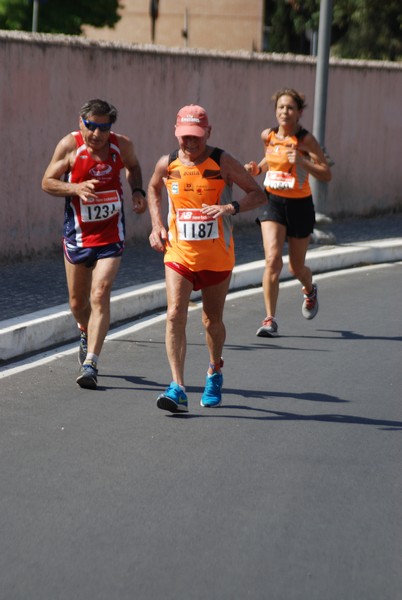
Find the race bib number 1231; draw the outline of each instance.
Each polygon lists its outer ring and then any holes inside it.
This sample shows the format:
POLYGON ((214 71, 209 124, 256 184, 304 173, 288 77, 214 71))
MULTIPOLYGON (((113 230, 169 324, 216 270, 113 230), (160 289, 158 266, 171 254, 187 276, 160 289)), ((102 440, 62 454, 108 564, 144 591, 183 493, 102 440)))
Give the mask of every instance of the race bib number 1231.
POLYGON ((91 201, 85 202, 81 200, 80 202, 81 206, 81 217, 83 222, 93 222, 106 220, 112 217, 117 213, 121 211, 121 201, 120 196, 117 190, 112 190, 108 191, 96 192, 96 198, 91 201))

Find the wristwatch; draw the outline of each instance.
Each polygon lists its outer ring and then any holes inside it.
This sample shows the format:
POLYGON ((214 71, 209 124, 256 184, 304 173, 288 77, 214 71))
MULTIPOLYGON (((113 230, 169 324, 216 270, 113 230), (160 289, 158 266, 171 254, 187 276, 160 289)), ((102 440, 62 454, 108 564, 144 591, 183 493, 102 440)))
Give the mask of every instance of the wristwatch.
POLYGON ((232 201, 231 204, 233 207, 235 211, 233 215, 231 216, 234 216, 238 214, 240 210, 240 206, 238 202, 236 201, 232 201))

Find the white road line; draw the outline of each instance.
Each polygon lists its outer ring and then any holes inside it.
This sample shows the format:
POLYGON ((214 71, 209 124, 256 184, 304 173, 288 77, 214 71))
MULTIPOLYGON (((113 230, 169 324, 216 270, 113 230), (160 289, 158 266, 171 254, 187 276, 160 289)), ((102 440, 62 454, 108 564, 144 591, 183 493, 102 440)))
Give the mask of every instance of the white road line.
MULTIPOLYGON (((74 342, 45 352, 2 367, 0 367, 0 379, 52 362, 70 354, 77 353, 78 346, 78 342, 74 342)), ((137 332, 165 320, 166 316, 165 312, 149 317, 137 320, 133 325, 123 325, 112 330, 106 337, 105 344, 109 340, 117 339, 122 336, 137 332)), ((353 268, 314 275, 314 280, 318 281, 330 278, 337 277, 355 272, 367 271, 382 268, 389 268, 396 264, 402 264, 402 262, 396 263, 385 263, 353 268)), ((262 294, 262 287, 253 288, 229 293, 227 297, 227 301, 239 298, 262 294)), ((300 286, 298 281, 293 279, 279 283, 281 289, 289 287, 300 286)), ((196 301, 190 307, 189 311, 198 310, 201 306, 201 301, 196 301)))

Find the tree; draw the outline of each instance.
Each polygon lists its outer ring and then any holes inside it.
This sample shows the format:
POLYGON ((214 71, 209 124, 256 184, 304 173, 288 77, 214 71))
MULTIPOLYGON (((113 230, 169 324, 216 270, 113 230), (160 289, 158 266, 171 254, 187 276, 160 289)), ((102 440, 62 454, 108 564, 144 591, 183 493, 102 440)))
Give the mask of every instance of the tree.
POLYGON ((371 59, 378 60, 402 60, 402 5, 400 0, 351 0, 334 0, 334 24, 341 34, 333 48, 335 54, 345 58, 371 59))
MULTIPOLYGON (((113 27, 121 18, 117 10, 122 7, 119 0, 75 0, 39 0, 39 22, 38 31, 45 33, 61 33, 71 35, 81 35, 83 25, 90 25, 96 27, 113 27)), ((30 31, 32 27, 33 0, 0 0, 0 29, 30 31)))
MULTIPOLYGON (((331 49, 331 54, 342 58, 384 60, 402 60, 402 0, 333 0, 332 44, 331 49)), ((298 44, 300 53, 309 53, 309 46, 305 50, 300 42, 300 37, 307 39, 309 31, 318 31, 320 0, 266 0, 267 26, 271 25, 271 31, 269 52, 294 52, 295 40, 298 44)))

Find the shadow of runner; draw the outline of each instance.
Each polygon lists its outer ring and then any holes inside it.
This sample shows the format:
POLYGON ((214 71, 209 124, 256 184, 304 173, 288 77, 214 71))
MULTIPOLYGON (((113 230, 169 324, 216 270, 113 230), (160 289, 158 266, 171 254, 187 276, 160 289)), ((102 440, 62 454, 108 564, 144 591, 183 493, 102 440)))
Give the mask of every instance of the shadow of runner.
POLYGON ((349 425, 358 425, 375 426, 385 431, 402 431, 402 421, 397 421, 377 419, 373 419, 350 415, 328 414, 321 414, 305 415, 289 412, 261 409, 248 406, 234 405, 221 405, 220 407, 212 409, 205 409, 205 414, 195 414, 187 413, 178 415, 176 414, 166 415, 169 416, 189 419, 200 418, 217 418, 247 420, 266 421, 287 421, 291 422, 300 421, 310 421, 349 425), (251 411, 259 413, 264 413, 263 416, 259 415, 245 415, 237 414, 225 415, 221 413, 225 410, 236 410, 251 411))

